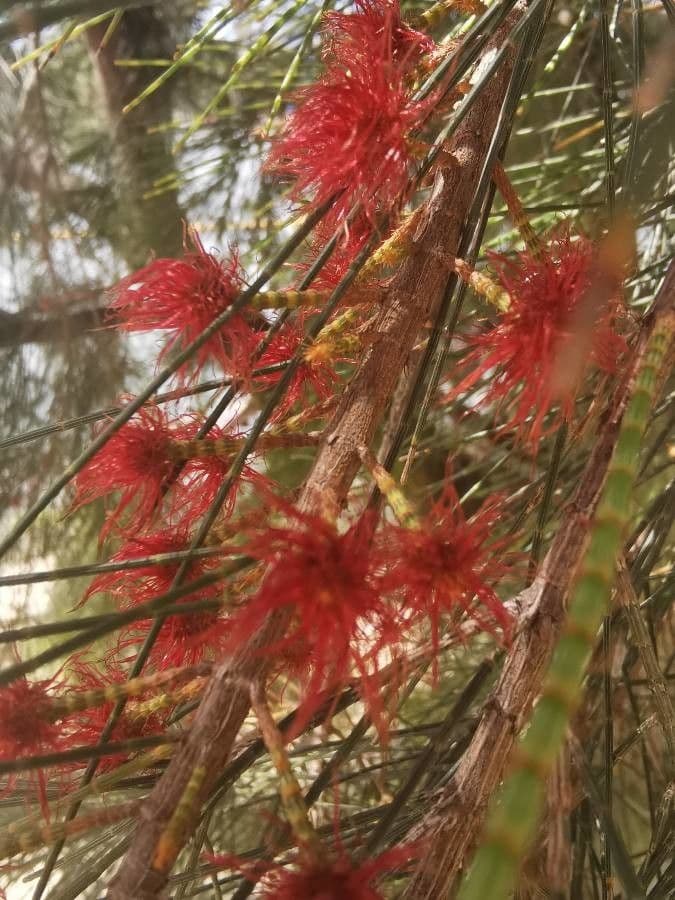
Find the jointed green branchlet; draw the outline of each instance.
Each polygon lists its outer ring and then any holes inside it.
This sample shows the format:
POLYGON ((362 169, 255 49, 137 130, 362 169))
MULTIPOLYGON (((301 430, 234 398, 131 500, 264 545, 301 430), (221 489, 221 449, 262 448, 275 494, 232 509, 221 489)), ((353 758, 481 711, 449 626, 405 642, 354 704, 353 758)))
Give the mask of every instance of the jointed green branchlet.
POLYGON ((37 850, 44 846, 53 844, 69 836, 85 833, 89 830, 130 818, 136 813, 139 804, 137 800, 98 811, 71 821, 53 822, 41 821, 26 825, 19 830, 5 829, 0 840, 0 858, 7 858, 37 850))
POLYGON ((205 766, 195 766, 186 785, 182 795, 166 827, 159 837, 152 862, 153 868, 161 872, 168 871, 175 861, 183 845, 183 835, 190 820, 200 800, 200 792, 206 779, 207 772, 205 766))
POLYGON ((657 320, 640 364, 634 388, 623 419, 605 485, 592 528, 590 540, 573 593, 566 625, 553 657, 540 699, 516 754, 514 768, 506 779, 496 799, 486 826, 486 836, 459 895, 460 900, 482 900, 488 896, 497 900, 508 896, 516 879, 520 863, 533 836, 544 801, 545 782, 564 740, 570 717, 580 698, 583 675, 608 603, 614 579, 616 562, 625 528, 630 520, 630 501, 632 486, 638 470, 640 442, 659 383, 659 374, 675 331, 675 314, 669 312, 657 320))
POLYGON ((100 689, 69 693, 54 699, 49 708, 49 718, 58 719, 74 712, 98 706, 108 702, 116 702, 123 698, 133 698, 160 686, 183 679, 191 679, 196 676, 207 675, 210 671, 210 665, 205 664, 196 666, 170 669, 147 676, 135 678, 123 683, 109 685, 100 689))
MULTIPOLYGON (((275 291, 263 291, 255 295, 251 302, 251 308, 259 310, 269 310, 278 309, 293 310, 307 308, 313 309, 322 307, 327 303, 331 294, 331 290, 311 289, 297 290, 287 289, 275 291)), ((354 304, 376 304, 382 301, 383 290, 375 286, 360 285, 352 288, 348 293, 344 302, 354 304)))
POLYGON ((309 818, 307 807, 303 798, 302 791, 293 771, 287 754, 284 748, 283 738, 276 725, 270 711, 262 687, 255 683, 251 687, 251 704, 256 716, 262 737, 273 765, 279 777, 279 792, 285 815, 301 852, 315 863, 324 857, 324 850, 319 837, 309 818))
MULTIPOLYGON (((194 459, 217 458, 225 458, 234 456, 241 448, 245 438, 223 437, 225 438, 207 438, 188 440, 172 440, 168 446, 168 454, 174 462, 184 462, 194 459)), ((262 451, 284 448, 299 448, 317 445, 318 435, 314 433, 283 433, 264 433, 259 437, 256 448, 262 451)))
POLYGON ((454 270, 466 284, 473 288, 475 292, 484 298, 502 312, 507 311, 511 304, 511 298, 508 292, 504 290, 498 282, 484 273, 476 271, 464 260, 457 257, 454 261, 454 270))
POLYGON ((367 447, 359 447, 359 454, 362 461, 372 476, 379 490, 386 499, 400 524, 406 528, 413 529, 418 529, 421 525, 419 517, 413 506, 394 478, 376 459, 367 447))
POLYGON ((514 224, 518 230, 529 252, 533 258, 539 260, 543 258, 545 249, 543 242, 535 231, 501 162, 497 160, 493 172, 493 179, 506 205, 514 224))
POLYGON ((360 307, 349 307, 339 314, 320 331, 315 340, 310 343, 304 353, 304 361, 311 365, 320 365, 347 356, 357 353, 362 344, 362 338, 358 329, 350 327, 360 319, 364 313, 360 307))
MULTIPOLYGON (((41 816, 29 815, 8 824, 0 832, 0 860, 38 848, 44 844, 53 842, 74 833, 65 830, 67 823, 49 823, 41 816)), ((151 768, 170 757, 174 748, 174 744, 163 744, 117 767, 112 771, 99 776, 83 787, 69 794, 69 800, 83 800, 88 797, 102 796, 125 778, 151 768)))
POLYGON ((432 29, 442 22, 445 17, 451 12, 458 11, 473 15, 485 12, 486 8, 484 4, 479 0, 439 0, 432 6, 423 12, 414 20, 411 23, 414 27, 432 29))

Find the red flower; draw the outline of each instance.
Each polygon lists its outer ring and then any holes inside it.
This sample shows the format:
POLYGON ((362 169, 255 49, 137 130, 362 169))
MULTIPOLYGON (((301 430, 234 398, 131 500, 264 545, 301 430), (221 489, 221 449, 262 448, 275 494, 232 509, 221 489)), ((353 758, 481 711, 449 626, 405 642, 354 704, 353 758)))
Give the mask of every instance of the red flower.
POLYGON ((408 60, 401 57, 403 34, 415 34, 402 26, 395 27, 395 16, 389 13, 389 3, 363 3, 361 12, 353 16, 330 17, 329 67, 319 82, 298 93, 298 105, 270 155, 268 165, 271 170, 294 179, 293 198, 308 201, 314 209, 341 191, 330 217, 332 223, 340 222, 355 200, 361 200, 366 216, 373 217, 377 208, 396 209, 402 201, 412 157, 411 136, 423 123, 429 104, 414 102, 408 76, 410 71, 408 60))
MULTIPOLYGON (((124 279, 112 291, 110 307, 120 319, 119 327, 129 332, 145 332, 155 330, 167 330, 173 333, 163 350, 161 355, 192 342, 222 313, 229 308, 241 291, 243 279, 236 252, 227 261, 220 261, 212 254, 206 252, 198 237, 192 233, 196 252, 186 253, 181 259, 158 259, 124 279)), ((197 372, 212 358, 226 372, 239 377, 246 377, 250 371, 250 357, 257 343, 256 334, 242 314, 236 314, 195 353, 197 372)))
POLYGON ((234 618, 232 624, 232 645, 236 648, 259 630, 269 613, 286 609, 292 616, 283 637, 261 651, 283 656, 290 648, 293 661, 297 663, 297 646, 304 648, 307 673, 304 682, 304 700, 301 714, 296 717, 295 730, 300 730, 322 701, 322 691, 345 682, 355 672, 361 676, 365 698, 376 718, 382 713, 377 676, 379 652, 396 646, 400 636, 394 610, 381 598, 379 566, 371 551, 372 521, 363 518, 342 535, 320 516, 305 515, 275 498, 272 502, 295 522, 288 527, 272 527, 251 537, 244 548, 247 555, 272 565, 259 591, 234 618))
MULTIPOLYGON (((100 663, 92 664, 76 658, 69 664, 78 682, 77 687, 71 692, 75 695, 81 691, 94 691, 124 683, 127 679, 126 673, 111 656, 106 656, 103 667, 100 663)), ((161 734, 166 728, 160 715, 154 713, 143 717, 135 716, 131 705, 127 704, 118 719, 107 742, 121 742, 135 738, 161 734)), ((71 717, 74 724, 74 742, 81 746, 95 745, 99 742, 101 734, 115 705, 111 700, 75 713, 71 717)), ((103 758, 99 767, 100 771, 110 771, 129 758, 127 753, 118 753, 103 758)))
MULTIPOLYGON (((313 281, 311 287, 320 290, 331 290, 337 286, 358 254, 364 247, 373 231, 373 227, 370 221, 362 214, 349 227, 345 225, 336 247, 313 281)), ((334 222, 323 219, 313 231, 310 250, 311 262, 301 262, 296 268, 303 273, 307 271, 332 237, 335 230, 334 222)), ((367 285, 376 285, 377 281, 369 278, 367 285)))
MULTIPOLYGON (((6 686, 0 687, 0 759, 9 761, 24 757, 60 752, 69 749, 77 743, 73 738, 70 724, 54 720, 51 714, 54 695, 50 692, 54 685, 54 680, 29 681, 24 678, 20 678, 6 686)), ((46 791, 47 780, 54 781, 43 768, 28 772, 29 780, 36 789, 43 816, 49 821, 49 810, 46 791)), ((0 790, 0 796, 11 792, 16 782, 16 775, 10 772, 5 781, 4 790, 0 790)), ((59 774, 64 774, 68 767, 61 766, 56 769, 59 774)))
POLYGON ((249 864, 232 855, 204 854, 207 860, 218 867, 239 869, 246 878, 261 882, 262 891, 261 896, 267 900, 382 900, 384 895, 371 885, 386 873, 396 871, 419 854, 419 849, 414 844, 391 849, 357 866, 342 849, 336 859, 320 863, 300 859, 297 869, 291 870, 276 863, 268 864, 249 864))
MULTIPOLYGON (((93 594, 101 592, 111 592, 123 608, 148 601, 170 590, 174 579, 182 563, 176 561, 162 564, 149 564, 135 569, 114 571, 97 576, 92 582, 83 599, 83 603, 93 594)), ((126 562, 162 554, 175 553, 187 550, 190 545, 190 535, 188 529, 179 527, 166 529, 152 534, 140 535, 131 538, 111 558, 111 562, 126 562)), ((191 560, 186 573, 186 581, 197 579, 219 565, 219 561, 213 557, 191 560)), ((202 593, 217 595, 221 588, 217 582, 213 585, 202 589, 202 593)))
POLYGON ((53 699, 49 692, 53 681, 45 680, 30 682, 24 678, 20 678, 6 686, 0 687, 0 759, 10 760, 25 756, 56 752, 65 749, 63 726, 52 720, 50 713, 53 699))
POLYGON ((472 348, 465 363, 477 367, 451 392, 453 396, 472 387, 487 374, 485 402, 504 402, 511 411, 510 426, 514 426, 536 447, 541 435, 544 417, 558 401, 565 418, 571 418, 576 390, 583 371, 577 372, 573 383, 562 384, 557 376, 559 361, 567 354, 573 355, 574 342, 582 340, 578 327, 583 324, 588 332, 589 345, 585 369, 592 362, 612 372, 626 344, 612 329, 617 302, 605 303, 601 309, 590 309, 588 298, 597 258, 597 247, 585 237, 572 242, 569 232, 563 232, 553 238, 545 255, 536 260, 527 250, 512 259, 497 255, 491 256, 501 284, 511 297, 511 305, 492 329, 470 340, 472 348))
POLYGON ((344 853, 335 861, 323 864, 303 864, 295 871, 277 867, 263 879, 264 891, 262 896, 268 900, 384 900, 384 896, 371 884, 385 873, 397 869, 414 855, 410 848, 400 847, 382 854, 357 866, 344 853))
MULTIPOLYGON (((223 454, 212 455, 207 452, 187 459, 182 466, 180 482, 175 488, 171 511, 180 524, 191 524, 202 516, 209 508, 223 482, 229 474, 232 463, 239 449, 239 443, 243 444, 246 435, 214 425, 202 439, 206 448, 211 441, 215 444, 224 439, 230 444, 234 441, 237 445, 236 449, 223 454)), ((266 477, 249 466, 245 464, 226 500, 224 509, 227 514, 231 513, 234 507, 238 488, 246 481, 262 484, 268 483, 266 477)), ((189 420, 175 431, 176 440, 194 441, 203 421, 202 416, 192 415, 189 420)))
MULTIPOLYGON (((181 449, 179 442, 194 440, 203 420, 197 416, 171 420, 160 408, 140 408, 134 418, 113 435, 76 477, 75 507, 114 492, 120 492, 119 504, 102 530, 101 538, 128 512, 124 533, 136 532, 151 520, 159 508, 170 485, 172 489, 167 511, 181 523, 190 523, 201 516, 211 504, 222 482, 229 472, 233 454, 190 456, 190 448, 181 449)), ((227 436, 222 429, 214 426, 202 440, 218 442, 227 436)), ((243 478, 262 479, 254 470, 247 468, 242 473, 243 478)), ((229 499, 230 507, 234 502, 235 493, 231 491, 229 499)))
MULTIPOLYGON (((285 394, 275 409, 272 420, 281 419, 295 403, 306 398, 307 388, 312 389, 318 400, 325 400, 331 396, 337 377, 331 365, 321 361, 313 362, 303 359, 297 368, 285 394)), ((303 333, 291 325, 286 325, 275 336, 260 360, 260 368, 291 361, 303 340, 303 333)), ((262 386, 269 387, 277 383, 283 375, 284 369, 257 377, 256 382, 262 386)))
POLYGON ((385 583, 388 589, 402 593, 405 607, 415 620, 423 616, 430 619, 434 647, 438 645, 440 616, 459 610, 465 610, 484 627, 490 629, 495 622, 506 630, 512 621, 491 586, 509 570, 503 559, 504 542, 492 538, 494 527, 500 516, 499 504, 484 505, 469 521, 465 519, 454 489, 448 485, 441 496, 432 506, 418 528, 405 528, 393 525, 386 526, 379 535, 386 568, 385 583))
POLYGON ((169 452, 171 438, 167 416, 159 408, 141 408, 133 419, 119 429, 77 475, 75 481, 76 493, 74 504, 75 508, 119 490, 120 498, 116 509, 102 530, 101 535, 102 540, 109 530, 127 511, 130 515, 126 525, 129 530, 136 530, 151 519, 161 502, 164 489, 175 466, 169 452))
POLYGON ((364 63, 372 64, 390 59, 404 72, 412 74, 422 54, 434 52, 436 44, 428 35, 412 28, 403 21, 398 0, 354 0, 358 13, 350 15, 338 12, 329 12, 324 18, 326 29, 324 45, 324 54, 329 61, 334 61, 336 65, 351 62, 353 54, 362 54, 364 63))
MULTIPOLYGON (((150 658, 159 670, 195 665, 207 659, 212 659, 225 649, 231 633, 231 625, 228 617, 219 610, 201 610, 191 614, 169 616, 164 622, 152 648, 150 658)), ((122 651, 129 647, 135 647, 144 641, 148 628, 140 622, 121 633, 118 649, 122 651)), ((175 602, 188 605, 203 599, 214 599, 214 594, 208 587, 201 591, 191 594, 175 602)))

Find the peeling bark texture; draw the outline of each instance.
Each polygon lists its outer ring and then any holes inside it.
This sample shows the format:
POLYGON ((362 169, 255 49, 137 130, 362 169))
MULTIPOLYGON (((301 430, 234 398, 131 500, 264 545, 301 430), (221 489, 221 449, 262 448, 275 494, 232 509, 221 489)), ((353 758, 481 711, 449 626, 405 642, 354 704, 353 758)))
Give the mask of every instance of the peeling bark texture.
MULTIPOLYGON (((514 55, 510 53, 481 94, 448 145, 441 167, 437 171, 431 195, 423 207, 408 255, 393 278, 374 328, 374 338, 325 432, 314 466, 301 493, 299 508, 314 515, 341 509, 360 464, 357 447, 370 445, 423 326, 441 301, 449 273, 445 261, 456 256, 463 224, 472 204, 481 168, 495 128, 509 79, 514 55)), ((254 650, 278 638, 286 623, 286 614, 272 615, 253 644, 215 670, 186 739, 141 810, 135 837, 108 892, 108 900, 145 900, 159 896, 169 875, 152 867, 158 840, 181 798, 194 767, 203 766, 208 774, 199 796, 202 803, 228 759, 249 706, 249 682, 265 679, 268 662, 254 650)), ((493 47, 501 47, 523 10, 518 6, 495 36, 493 47)), ((198 808, 191 817, 186 815, 180 838, 184 844, 198 823, 198 808)), ((494 56, 488 49, 474 77, 478 77, 494 56)))
MULTIPOLYGON (((535 581, 520 594, 521 609, 517 634, 507 654, 501 675, 486 703, 479 725, 453 777, 433 801, 432 809, 407 836, 408 841, 424 841, 425 852, 404 894, 404 900, 445 900, 456 891, 460 874, 469 861, 483 827, 489 803, 502 778, 517 737, 528 720, 532 705, 539 693, 554 648, 560 636, 565 614, 565 603, 588 542, 590 526, 603 488, 624 412, 631 394, 636 368, 643 355, 655 321, 653 314, 645 319, 633 353, 632 377, 626 377, 613 397, 577 490, 535 581)), ((668 295, 672 278, 668 275, 659 294, 661 301, 668 295)))

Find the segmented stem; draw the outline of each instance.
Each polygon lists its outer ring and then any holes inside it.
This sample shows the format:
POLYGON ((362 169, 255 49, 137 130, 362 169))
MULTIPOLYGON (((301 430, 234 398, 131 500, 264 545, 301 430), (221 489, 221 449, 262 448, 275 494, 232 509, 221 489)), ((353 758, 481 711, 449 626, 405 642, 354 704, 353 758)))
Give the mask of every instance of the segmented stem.
MULTIPOLYGON (((251 308, 261 310, 283 309, 292 310, 303 308, 316 308, 325 305, 331 296, 332 290, 311 289, 297 290, 286 289, 288 290, 263 291, 252 297, 251 308)), ((377 287, 355 286, 346 294, 345 302, 355 304, 373 304, 381 302, 383 295, 383 290, 377 287)))
POLYGON ((11 832, 11 826, 4 832, 0 841, 0 858, 9 858, 16 855, 31 852, 76 834, 80 834, 94 828, 115 823, 133 817, 137 811, 141 801, 133 801, 93 813, 68 822, 54 822, 40 821, 27 826, 19 831, 11 832))
POLYGON ((523 207, 515 189, 501 162, 498 160, 495 164, 493 172, 493 180, 507 207, 509 214, 531 255, 536 259, 541 259, 544 252, 544 246, 540 238, 534 229, 523 207))
POLYGON ((479 0, 439 0, 435 4, 418 16, 410 23, 412 27, 432 29, 442 22, 445 17, 451 12, 458 11, 468 14, 477 15, 486 11, 487 7, 479 0))
MULTIPOLYGON (((94 796, 101 796, 124 779, 137 773, 149 769, 170 757, 174 749, 174 744, 163 744, 118 766, 113 770, 95 778, 85 786, 76 790, 68 795, 69 802, 77 799, 82 800, 94 796)), ((0 859, 9 858, 30 849, 30 844, 38 840, 43 843, 42 835, 46 823, 42 816, 30 815, 7 824, 0 832, 0 859)), ((61 823, 61 829, 68 823, 61 823)), ((61 836, 65 837, 68 835, 62 832, 61 836)), ((61 840, 57 835, 56 840, 61 840)))
POLYGON ((288 309, 292 310, 305 307, 317 307, 324 303, 329 295, 327 291, 308 289, 303 291, 291 290, 265 291, 258 293, 252 300, 252 307, 260 310, 277 309, 288 309))
MULTIPOLYGON (((171 460, 175 462, 182 462, 194 459, 218 457, 223 458, 231 457, 238 453, 244 442, 245 438, 224 437, 215 439, 206 438, 190 440, 172 440, 168 447, 168 453, 171 460)), ((267 433, 260 436, 256 445, 256 450, 263 451, 282 448, 297 448, 317 445, 319 435, 315 433, 298 434, 280 433, 267 433)))
POLYGON ((156 870, 162 872, 168 871, 175 861, 183 845, 186 822, 190 821, 193 815, 193 811, 200 802, 200 792, 206 779, 207 773, 206 767, 198 765, 194 767, 179 801, 176 806, 170 819, 158 840, 152 862, 152 867, 156 870))
POLYGON ((464 260, 460 258, 454 258, 454 268, 457 274, 477 293, 503 312, 509 309, 511 302, 511 296, 493 279, 484 273, 476 271, 464 260))
POLYGON ((128 717, 134 719, 144 719, 163 710, 174 708, 180 704, 192 700, 201 693, 207 681, 206 675, 194 678, 175 690, 170 691, 144 701, 140 701, 127 708, 128 717))
POLYGON ((51 719, 58 719, 71 713, 100 705, 107 702, 116 702, 123 698, 131 698, 171 682, 183 679, 190 679, 196 676, 207 676, 211 670, 211 666, 207 664, 201 664, 196 666, 169 669, 146 676, 135 678, 123 683, 108 685, 99 689, 69 693, 54 699, 50 704, 47 715, 51 719))
POLYGON ((361 446, 358 451, 361 460, 372 476, 379 490, 387 500, 400 524, 408 529, 416 529, 420 527, 420 520, 414 507, 392 475, 379 463, 367 447, 361 446))
POLYGON ((485 838, 459 894, 459 900, 481 900, 488 896, 497 900, 508 897, 516 878, 521 860, 534 834, 543 805, 546 781, 563 743, 570 718, 580 699, 583 675, 603 618, 606 614, 623 533, 629 521, 631 491, 638 469, 640 444, 659 383, 659 374, 675 329, 675 314, 671 310, 656 323, 642 360, 629 403, 625 412, 586 551, 572 596, 567 622, 551 663, 540 698, 527 731, 515 752, 514 765, 496 798, 486 826, 485 838))
POLYGON ((287 754, 285 750, 283 738, 270 712, 262 687, 256 683, 251 685, 251 704, 257 718, 261 734, 273 765, 279 777, 279 794, 286 817, 297 843, 299 849, 310 862, 318 862, 324 857, 325 852, 318 835, 309 819, 308 810, 304 800, 301 788, 293 771, 287 754))
POLYGON ((304 358, 311 365, 333 360, 339 356, 345 356, 358 350, 361 345, 361 337, 348 327, 360 317, 361 311, 354 307, 346 310, 325 326, 305 351, 304 358))

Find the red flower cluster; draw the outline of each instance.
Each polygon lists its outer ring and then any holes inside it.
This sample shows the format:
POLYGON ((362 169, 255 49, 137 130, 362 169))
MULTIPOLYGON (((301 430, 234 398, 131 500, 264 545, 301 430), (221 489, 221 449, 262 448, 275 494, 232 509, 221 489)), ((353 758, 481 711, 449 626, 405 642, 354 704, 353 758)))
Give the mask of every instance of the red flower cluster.
POLYGON ((597 258, 597 247, 583 236, 574 241, 568 231, 552 237, 545 255, 538 259, 525 250, 513 259, 497 255, 491 256, 501 284, 511 297, 511 304, 493 328, 471 340, 471 350, 465 362, 472 370, 452 392, 452 396, 471 388, 489 372, 485 390, 485 402, 504 402, 511 411, 510 426, 515 426, 536 447, 541 436, 544 419, 554 405, 560 402, 565 419, 570 417, 581 371, 571 384, 562 385, 556 375, 558 366, 567 353, 573 356, 573 343, 585 337, 577 331, 580 324, 586 325, 589 348, 588 360, 609 371, 614 371, 626 344, 612 328, 618 305, 615 300, 592 310, 589 291, 597 258))
POLYGON ((383 875, 397 871, 419 855, 419 845, 404 845, 387 851, 358 865, 354 863, 342 848, 338 837, 339 851, 335 858, 320 862, 302 858, 294 870, 275 863, 267 864, 246 862, 234 855, 208 853, 203 856, 208 862, 220 868, 233 868, 239 870, 246 878, 260 882, 262 890, 261 896, 267 900, 383 900, 384 896, 373 886, 383 875))
MULTIPOLYGON (((51 714, 54 683, 53 679, 32 681, 20 678, 6 686, 0 687, 0 760, 12 761, 23 757, 60 752, 72 747, 74 743, 70 722, 56 721, 51 714)), ((46 788, 48 773, 41 769, 28 772, 29 779, 36 790, 44 818, 49 818, 46 788)), ((4 789, 0 789, 0 796, 11 791, 16 783, 16 775, 11 774, 6 778, 4 789)), ((61 766, 56 772, 63 774, 65 769, 61 766)))
POLYGON ((326 71, 318 82, 298 94, 298 105, 269 156, 268 167, 277 173, 294 179, 292 198, 309 202, 314 209, 339 193, 330 218, 335 223, 339 222, 356 200, 362 201, 367 216, 372 217, 377 209, 397 208, 402 201, 412 160, 411 137, 421 126, 429 109, 426 103, 414 102, 410 80, 421 53, 431 47, 429 39, 404 25, 401 20, 399 5, 385 0, 364 0, 355 15, 333 14, 327 18, 326 71))
POLYGON ((116 432, 80 472, 75 479, 76 496, 73 504, 77 507, 114 492, 120 491, 120 498, 116 510, 102 530, 101 538, 105 537, 112 526, 127 512, 131 513, 127 526, 130 531, 135 531, 152 518, 161 503, 163 490, 174 468, 174 464, 169 455, 170 434, 166 415, 159 408, 141 408, 133 419, 116 432))
MULTIPOLYGON (((275 409, 273 419, 281 419, 295 403, 305 399, 309 388, 319 401, 327 399, 331 395, 336 379, 335 372, 331 365, 325 362, 310 362, 302 359, 296 370, 283 398, 275 409)), ((286 324, 272 340, 269 346, 260 359, 260 368, 290 362, 293 358, 304 338, 302 332, 292 325, 286 324)), ((256 377, 256 383, 261 386, 271 387, 283 376, 283 369, 256 377)))
POLYGON ((365 699, 376 719, 381 709, 377 679, 378 655, 382 650, 395 648, 400 638, 400 629, 395 612, 382 595, 378 562, 371 550, 372 520, 362 518, 342 535, 322 517, 306 515, 274 498, 270 498, 295 524, 288 527, 271 527, 251 537, 245 546, 245 553, 272 566, 259 591, 234 618, 232 624, 232 645, 236 648, 258 631, 269 614, 286 609, 291 619, 281 640, 263 648, 266 654, 288 654, 295 662, 303 656, 305 665, 303 711, 296 719, 295 730, 300 730, 321 702, 325 690, 344 683, 355 673, 361 675, 365 699))
MULTIPOLYGON (((122 608, 149 601, 168 591, 181 564, 180 562, 170 562, 166 564, 149 564, 138 568, 114 571, 97 576, 92 582, 85 595, 85 600, 95 593, 110 592, 120 604, 122 608)), ((113 563, 122 563, 162 554, 176 553, 187 550, 190 545, 190 537, 188 529, 183 527, 165 529, 151 534, 138 535, 129 539, 109 560, 113 563)), ((218 562, 212 558, 204 560, 192 560, 189 565, 188 579, 196 579, 205 574, 218 562)), ((206 590, 218 590, 217 586, 206 590)))
MULTIPOLYGON (((229 631, 228 619, 218 610, 203 610, 190 614, 169 616, 163 624, 150 656, 160 669, 171 668, 195 664, 222 648, 229 631)), ((95 592, 110 591, 124 610, 148 601, 169 591, 180 566, 180 561, 166 564, 150 564, 133 570, 105 573, 94 580, 85 595, 84 601, 95 592)), ((136 536, 127 541, 112 558, 112 562, 122 562, 159 554, 187 550, 190 544, 189 533, 184 526, 150 534, 136 536)), ((118 648, 121 651, 142 641, 147 633, 147 625, 139 622, 122 632, 118 648)), ((197 579, 213 570, 219 563, 215 558, 191 560, 185 576, 185 582, 197 579)), ((193 594, 182 598, 177 602, 188 603, 205 599, 216 599, 222 594, 223 584, 219 581, 201 588, 193 594)))
MULTIPOLYGON (((84 691, 96 691, 126 682, 126 673, 112 657, 108 656, 102 665, 89 663, 77 658, 72 661, 70 667, 77 680, 77 686, 72 690, 73 694, 84 691)), ((99 742, 100 737, 115 704, 110 700, 96 706, 92 706, 74 713, 71 717, 74 727, 73 744, 84 746, 94 745, 99 742)), ((118 719, 109 738, 109 742, 121 742, 135 738, 161 734, 166 727, 160 715, 154 714, 142 717, 135 717, 131 708, 127 705, 118 719)), ((127 754, 121 753, 102 758, 99 768, 103 771, 111 770, 128 759, 127 754)))
POLYGON ((489 630, 494 630, 495 623, 508 632, 511 619, 491 586, 507 573, 508 565, 502 554, 504 542, 493 537, 493 531, 501 513, 498 503, 486 504, 467 522, 454 489, 448 484, 439 498, 431 507, 418 528, 405 528, 394 525, 385 526, 379 537, 386 574, 383 580, 386 588, 403 596, 405 608, 415 622, 425 617, 431 622, 433 646, 438 647, 440 616, 463 610, 489 630))
POLYGON ((0 688, 0 760, 10 760, 24 756, 54 752, 64 749, 63 727, 51 719, 50 712, 52 698, 49 692, 53 681, 43 680, 31 682, 24 678, 20 678, 10 684, 0 688))
POLYGON ((263 883, 263 897, 269 900, 383 900, 384 896, 372 884, 384 874, 397 870, 415 855, 410 847, 400 847, 384 853, 359 865, 355 865, 344 853, 331 863, 302 865, 295 871, 278 867, 266 876, 263 883))
POLYGON ((351 54, 366 54, 370 50, 375 54, 371 59, 371 64, 391 59, 408 75, 412 75, 422 55, 435 51, 435 43, 428 35, 411 27, 402 20, 399 0, 355 0, 356 14, 330 12, 325 16, 326 30, 323 51, 328 62, 334 61, 336 65, 341 61, 349 60, 351 54))
MULTIPOLYGON (((312 287, 321 290, 333 290, 346 274, 348 268, 365 245, 373 232, 373 224, 362 214, 350 226, 343 225, 336 247, 312 282, 312 287)), ((335 231, 334 221, 324 219, 317 225, 312 235, 310 250, 310 263, 304 262, 297 266, 302 273, 306 272, 323 250, 335 231)), ((378 283, 370 279, 368 284, 378 283)), ((381 235, 382 239, 388 235, 381 235)))
MULTIPOLYGON (((205 455, 186 460, 179 468, 172 452, 172 441, 194 441, 202 420, 196 416, 171 419, 158 407, 140 408, 134 418, 113 435, 76 477, 74 508, 117 491, 120 496, 115 510, 102 530, 102 539, 127 514, 122 530, 124 534, 133 534, 150 522, 161 507, 168 489, 172 488, 166 509, 168 515, 181 523, 192 522, 205 512, 230 468, 231 458, 205 455)), ((217 441, 226 436, 222 429, 213 426, 204 441, 217 441)), ((243 478, 261 478, 250 469, 244 469, 243 478)))
MULTIPOLYGON (((159 670, 192 666, 215 656, 224 650, 230 636, 231 626, 228 617, 218 609, 197 611, 171 615, 164 621, 150 653, 150 659, 159 670)), ((140 622, 121 633, 117 649, 120 654, 131 648, 137 648, 145 639, 148 630, 140 622)), ((205 599, 216 599, 207 587, 204 592, 195 593, 176 601, 187 606, 192 603, 205 599)))
MULTIPOLYGON (((194 233, 195 251, 186 253, 181 259, 158 259, 119 282, 111 294, 110 306, 121 329, 129 332, 168 331, 172 334, 161 355, 192 342, 222 313, 228 309, 241 291, 243 279, 236 252, 227 261, 220 261, 212 254, 206 252, 194 233)), ((210 360, 215 361, 225 372, 238 377, 247 377, 250 373, 250 359, 258 341, 255 332, 242 314, 236 314, 195 353, 197 371, 210 360)))

